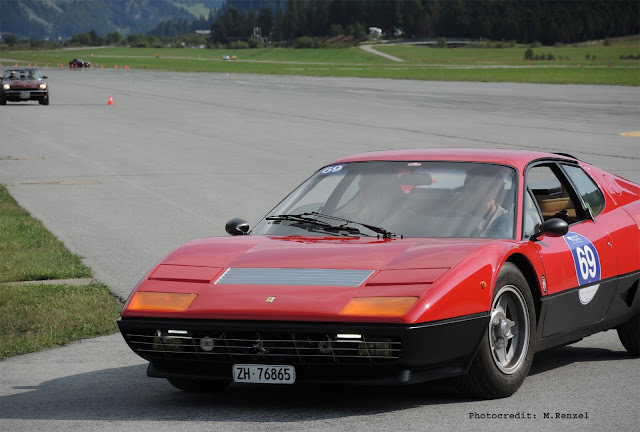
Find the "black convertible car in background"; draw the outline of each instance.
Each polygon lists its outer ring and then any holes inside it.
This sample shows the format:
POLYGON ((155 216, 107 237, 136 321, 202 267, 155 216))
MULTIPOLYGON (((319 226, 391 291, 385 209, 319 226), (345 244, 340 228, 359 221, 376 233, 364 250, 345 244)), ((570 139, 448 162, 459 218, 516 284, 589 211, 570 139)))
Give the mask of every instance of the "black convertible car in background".
POLYGON ((50 100, 49 95, 49 88, 46 82, 47 77, 42 75, 39 69, 35 68, 22 68, 20 69, 13 69, 5 70, 0 81, 0 105, 6 105, 6 101, 17 102, 36 100, 42 105, 49 105, 50 100))
POLYGON ((73 60, 69 62, 70 69, 71 68, 88 68, 91 66, 90 62, 82 60, 83 59, 73 59, 73 60))

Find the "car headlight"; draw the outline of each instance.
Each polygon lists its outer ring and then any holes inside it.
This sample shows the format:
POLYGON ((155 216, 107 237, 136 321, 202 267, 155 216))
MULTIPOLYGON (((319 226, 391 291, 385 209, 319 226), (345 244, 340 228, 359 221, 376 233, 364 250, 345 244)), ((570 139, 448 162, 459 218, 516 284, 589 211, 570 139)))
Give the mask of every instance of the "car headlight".
POLYGON ((146 311, 165 312, 186 311, 198 295, 194 293, 153 292, 136 292, 130 301, 127 309, 130 311, 146 311))
POLYGON ((350 300, 340 313, 341 315, 360 316, 374 316, 397 317, 404 316, 414 305, 419 297, 357 297, 350 300))
POLYGON ((10 89, 10 85, 8 84, 3 84, 3 88, 4 90, 8 90, 10 89))
POLYGON ((45 90, 47 88, 47 84, 45 83, 41 83, 40 85, 39 83, 39 88, 43 90, 45 90))

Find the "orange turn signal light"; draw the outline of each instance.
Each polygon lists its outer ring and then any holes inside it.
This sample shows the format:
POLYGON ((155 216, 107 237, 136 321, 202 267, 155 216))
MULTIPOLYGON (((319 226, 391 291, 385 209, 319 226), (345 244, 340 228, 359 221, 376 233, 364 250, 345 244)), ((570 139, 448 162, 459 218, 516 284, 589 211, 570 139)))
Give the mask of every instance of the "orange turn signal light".
POLYGON ((197 296, 197 294, 177 293, 155 292, 137 292, 134 295, 127 309, 130 311, 184 311, 188 309, 197 296))
POLYGON ((362 316, 375 316, 394 317, 401 316, 407 313, 410 308, 416 303, 419 297, 358 297, 353 299, 341 310, 341 315, 362 316))

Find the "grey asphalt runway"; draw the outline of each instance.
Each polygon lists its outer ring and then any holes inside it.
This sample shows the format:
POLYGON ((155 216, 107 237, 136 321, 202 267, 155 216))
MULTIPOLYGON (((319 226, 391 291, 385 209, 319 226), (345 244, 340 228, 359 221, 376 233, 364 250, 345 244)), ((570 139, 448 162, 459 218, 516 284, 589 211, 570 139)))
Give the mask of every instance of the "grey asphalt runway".
MULTIPOLYGON (((226 220, 242 216, 253 224, 317 168, 349 153, 394 148, 447 147, 482 147, 536 149, 570 153, 639 183, 640 138, 621 136, 623 132, 640 131, 640 89, 624 87, 462 83, 215 74, 187 74, 124 70, 52 70, 48 70, 52 105, 10 104, 0 108, 0 183, 7 184, 12 195, 93 269, 96 277, 124 299, 151 266, 179 244, 193 238, 223 235, 226 220), (115 105, 106 105, 111 94, 115 105)), ((172 388, 165 380, 145 378, 145 363, 131 352, 118 334, 85 341, 59 348, 0 361, 0 431, 30 430, 187 430, 306 430, 485 430, 492 429, 589 431, 636 430, 639 420, 640 361, 627 355, 613 331, 592 336, 573 345, 537 354, 529 378, 512 398, 494 401, 473 401, 457 396, 445 382, 422 388, 375 388, 302 386, 286 387, 232 386, 220 395, 187 395, 172 388), (555 413, 582 414, 582 419, 555 419, 555 413), (531 418, 497 418, 502 415, 531 418)))

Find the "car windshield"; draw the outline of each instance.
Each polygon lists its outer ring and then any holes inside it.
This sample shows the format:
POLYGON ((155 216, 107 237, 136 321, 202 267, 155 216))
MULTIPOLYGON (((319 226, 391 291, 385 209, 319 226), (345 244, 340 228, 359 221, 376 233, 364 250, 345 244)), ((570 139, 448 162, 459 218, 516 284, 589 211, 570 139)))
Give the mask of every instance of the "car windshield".
POLYGON ((3 75, 3 79, 8 80, 36 80, 41 79, 41 74, 39 70, 35 69, 17 69, 13 70, 6 70, 3 75))
POLYGON ((311 177, 276 207, 252 230, 251 234, 268 235, 333 235, 356 236, 465 238, 472 237, 501 238, 515 238, 515 172, 513 168, 493 164, 462 162, 390 161, 345 163, 325 167, 311 177))

